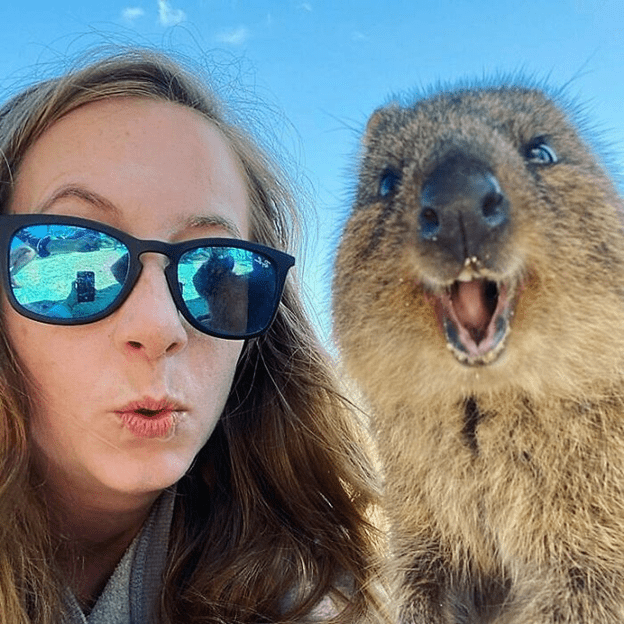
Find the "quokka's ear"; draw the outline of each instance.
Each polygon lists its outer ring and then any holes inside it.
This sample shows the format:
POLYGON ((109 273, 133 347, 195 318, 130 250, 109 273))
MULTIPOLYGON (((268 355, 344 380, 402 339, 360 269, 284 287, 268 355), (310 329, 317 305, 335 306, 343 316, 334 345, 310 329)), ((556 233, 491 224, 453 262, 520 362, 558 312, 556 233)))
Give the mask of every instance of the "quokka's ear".
POLYGON ((372 138, 378 135, 390 126, 395 124, 399 113, 402 109, 398 102, 394 101, 386 105, 375 110, 368 120, 362 140, 365 147, 367 147, 372 138))

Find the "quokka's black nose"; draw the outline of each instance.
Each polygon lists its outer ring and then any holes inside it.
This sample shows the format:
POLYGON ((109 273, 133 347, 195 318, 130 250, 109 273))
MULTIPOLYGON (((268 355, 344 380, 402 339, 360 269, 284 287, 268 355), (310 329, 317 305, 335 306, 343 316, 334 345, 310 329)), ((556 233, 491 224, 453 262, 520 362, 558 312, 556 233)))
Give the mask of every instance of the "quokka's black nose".
POLYGON ((509 201, 503 192, 497 179, 485 164, 462 154, 453 154, 441 162, 425 181, 421 189, 419 223, 421 240, 433 242, 451 253, 462 265, 467 258, 479 257, 490 252, 491 243, 495 243, 497 237, 506 227, 509 221, 509 201))

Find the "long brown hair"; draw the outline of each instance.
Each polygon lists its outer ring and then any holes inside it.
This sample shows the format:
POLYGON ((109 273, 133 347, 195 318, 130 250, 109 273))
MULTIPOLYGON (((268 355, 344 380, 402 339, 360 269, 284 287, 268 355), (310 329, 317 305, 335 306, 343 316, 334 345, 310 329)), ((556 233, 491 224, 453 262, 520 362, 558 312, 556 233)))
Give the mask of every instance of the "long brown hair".
MULTIPOLYGON (((313 606, 329 594, 340 607, 336 622, 377 622, 382 607, 376 592, 375 533, 367 519, 374 502, 373 475, 365 454, 358 422, 337 391, 334 375, 301 306, 294 279, 289 278, 276 320, 266 335, 246 342, 227 404, 218 426, 190 470, 179 483, 170 541, 169 560, 158 618, 161 623, 303 622, 313 606)), ((0 208, 5 212, 11 199, 12 183, 26 150, 58 119, 83 104, 113 97, 142 97, 175 102, 196 110, 218 127, 239 158, 247 179, 251 205, 252 239, 279 248, 290 249, 297 222, 297 212, 289 183, 281 170, 206 85, 180 63, 160 53, 136 48, 106 56, 50 81, 39 83, 11 99, 0 111, 0 208)), ((28 393, 4 331, 0 362, 0 614, 11 623, 51 624, 58 620, 62 583, 55 567, 45 516, 40 510, 29 467, 28 393)))

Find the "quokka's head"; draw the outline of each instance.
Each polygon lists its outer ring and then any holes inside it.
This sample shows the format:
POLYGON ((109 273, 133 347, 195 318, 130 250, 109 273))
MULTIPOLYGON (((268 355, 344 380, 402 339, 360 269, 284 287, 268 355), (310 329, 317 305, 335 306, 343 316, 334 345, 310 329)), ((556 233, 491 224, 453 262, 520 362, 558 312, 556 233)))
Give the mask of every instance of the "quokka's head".
POLYGON ((338 250, 334 283, 334 323, 336 336, 349 371, 375 394, 384 393, 397 383, 421 393, 442 391, 452 385, 461 392, 510 384, 541 385, 548 379, 564 378, 568 384, 593 375, 593 367, 603 371, 610 348, 602 343, 620 339, 612 333, 624 334, 624 240, 620 202, 611 182, 575 128, 567 112, 539 89, 514 86, 489 86, 443 91, 404 107, 394 103, 376 111, 369 120, 362 142, 354 203, 338 250), (595 351, 598 361, 588 364, 595 351))

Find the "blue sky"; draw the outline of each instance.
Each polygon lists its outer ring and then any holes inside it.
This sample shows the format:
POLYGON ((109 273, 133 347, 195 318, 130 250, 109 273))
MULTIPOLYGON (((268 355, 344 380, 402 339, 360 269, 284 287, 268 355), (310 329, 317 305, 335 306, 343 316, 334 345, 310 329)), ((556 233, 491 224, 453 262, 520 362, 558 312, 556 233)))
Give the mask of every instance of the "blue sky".
POLYGON ((428 0, 378 0, 372 1, 310 0, 252 1, 224 0, 109 0, 99 3, 74 0, 5 2, 0 10, 2 33, 0 61, 0 95, 3 99, 19 85, 44 73, 66 56, 107 40, 141 43, 176 49, 193 58, 203 57, 225 84, 244 87, 269 105, 276 134, 295 163, 298 175, 303 177, 319 224, 312 222, 307 252, 299 259, 312 308, 325 338, 329 336, 329 288, 333 251, 348 209, 358 137, 370 112, 397 93, 411 92, 439 82, 521 71, 560 86, 574 78, 570 92, 588 105, 588 115, 609 143, 617 166, 624 166, 624 2, 620 0, 428 0))

